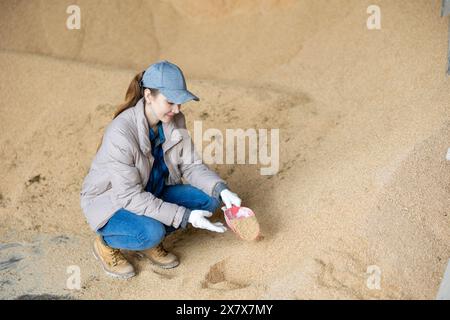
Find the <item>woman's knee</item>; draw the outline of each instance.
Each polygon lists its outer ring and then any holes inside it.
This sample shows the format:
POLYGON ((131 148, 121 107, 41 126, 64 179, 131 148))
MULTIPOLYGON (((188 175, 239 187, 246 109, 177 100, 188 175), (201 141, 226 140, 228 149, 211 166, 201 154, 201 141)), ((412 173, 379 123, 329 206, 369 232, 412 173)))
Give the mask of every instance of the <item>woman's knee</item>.
POLYGON ((206 200, 205 198, 205 204, 203 210, 206 210, 212 212, 216 211, 219 207, 220 204, 219 200, 213 197, 209 197, 209 195, 206 200))
POLYGON ((141 230, 136 234, 140 244, 140 248, 137 248, 137 250, 143 250, 157 246, 165 238, 166 232, 164 225, 160 222, 154 219, 150 218, 142 226, 141 230))
POLYGON ((219 207, 220 203, 219 199, 210 196, 201 190, 191 185, 187 184, 167 186, 166 187, 161 198, 165 201, 177 204, 188 208, 192 210, 200 210, 215 211, 219 207))

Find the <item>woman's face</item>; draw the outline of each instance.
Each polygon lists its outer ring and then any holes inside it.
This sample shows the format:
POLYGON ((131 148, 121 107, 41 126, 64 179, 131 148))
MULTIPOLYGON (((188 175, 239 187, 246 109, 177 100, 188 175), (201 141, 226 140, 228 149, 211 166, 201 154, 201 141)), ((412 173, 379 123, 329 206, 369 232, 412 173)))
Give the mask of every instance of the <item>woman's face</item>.
POLYGON ((155 97, 151 96, 150 90, 146 89, 144 92, 146 103, 151 105, 149 107, 153 110, 154 114, 161 122, 166 123, 170 122, 176 114, 180 112, 181 105, 173 103, 167 100, 165 96, 161 92, 155 97))

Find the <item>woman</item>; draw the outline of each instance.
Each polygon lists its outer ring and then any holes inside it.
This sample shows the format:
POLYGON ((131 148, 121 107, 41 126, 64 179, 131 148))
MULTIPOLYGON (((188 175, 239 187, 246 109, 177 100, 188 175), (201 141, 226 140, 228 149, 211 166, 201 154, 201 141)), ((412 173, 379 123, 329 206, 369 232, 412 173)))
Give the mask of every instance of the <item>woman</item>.
POLYGON ((237 195, 228 189, 226 183, 203 163, 195 151, 191 138, 186 132, 185 116, 180 112, 181 105, 191 100, 200 99, 187 90, 184 76, 179 67, 164 60, 150 66, 146 71, 135 76, 130 85, 126 94, 126 102, 119 106, 112 121, 107 127, 89 171, 83 182, 81 193, 81 206, 90 226, 98 235, 94 242, 93 251, 106 273, 114 277, 127 278, 135 275, 134 268, 126 259, 119 249, 139 251, 153 263, 163 268, 173 268, 179 264, 178 258, 164 249, 161 243, 166 235, 180 228, 185 228, 189 222, 195 227, 223 233, 227 230, 221 222, 211 223, 208 219, 220 205, 220 198, 228 208, 232 205, 240 206, 241 201, 237 195), (189 184, 182 184, 182 178, 189 184))

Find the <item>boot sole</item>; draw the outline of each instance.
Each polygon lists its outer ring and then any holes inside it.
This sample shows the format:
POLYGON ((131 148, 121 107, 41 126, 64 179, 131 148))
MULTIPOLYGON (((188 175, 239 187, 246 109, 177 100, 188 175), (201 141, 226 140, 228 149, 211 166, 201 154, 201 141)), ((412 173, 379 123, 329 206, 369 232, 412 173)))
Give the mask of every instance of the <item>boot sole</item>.
POLYGON ((154 261, 149 258, 147 259, 154 265, 164 269, 171 269, 177 267, 179 265, 179 261, 176 261, 170 264, 161 264, 154 261))
POLYGON ((128 279, 133 277, 136 275, 135 272, 130 273, 126 274, 118 274, 108 271, 104 266, 101 260, 97 254, 95 248, 96 247, 92 248, 92 252, 95 258, 95 259, 99 261, 105 273, 112 277, 119 279, 128 279))
POLYGON ((169 264, 161 264, 155 261, 150 258, 139 252, 138 251, 137 255, 142 258, 147 258, 151 263, 152 264, 158 267, 165 269, 171 269, 177 267, 180 263, 178 260, 173 262, 169 264))

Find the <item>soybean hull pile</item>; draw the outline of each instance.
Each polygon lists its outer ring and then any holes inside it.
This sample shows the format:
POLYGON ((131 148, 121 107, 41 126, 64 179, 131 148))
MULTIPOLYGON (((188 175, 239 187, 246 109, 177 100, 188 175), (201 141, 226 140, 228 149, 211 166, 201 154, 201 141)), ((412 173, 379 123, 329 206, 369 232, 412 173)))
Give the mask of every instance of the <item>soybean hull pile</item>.
MULTIPOLYGON (((447 76, 448 18, 439 17, 441 0, 377 1, 382 13, 381 30, 368 30, 366 24, 373 1, 351 0, 127 1, 10 0, 0 2, 0 163, 0 298, 35 297, 87 299, 434 299, 450 255, 449 166, 444 157, 450 145, 450 84, 447 76), (224 135, 227 128, 279 129, 279 167, 276 175, 262 175, 260 169, 268 166, 258 158, 257 164, 210 164, 256 215, 264 238, 260 241, 242 241, 231 231, 221 234, 191 228, 168 236, 163 245, 179 256, 181 263, 176 269, 162 270, 127 252, 139 275, 125 282, 108 277, 90 253, 94 236, 81 213, 79 191, 103 132, 134 75, 162 58, 181 66, 190 89, 202 100, 181 106, 192 134, 195 120, 202 121, 203 132, 213 127, 224 135), (81 11, 81 30, 67 30, 67 6, 77 4, 81 11), (378 290, 367 285, 371 270, 382 272, 378 290), (80 276, 80 289, 74 288, 76 274, 80 276)), ((211 219, 224 221, 220 209, 211 219)))

